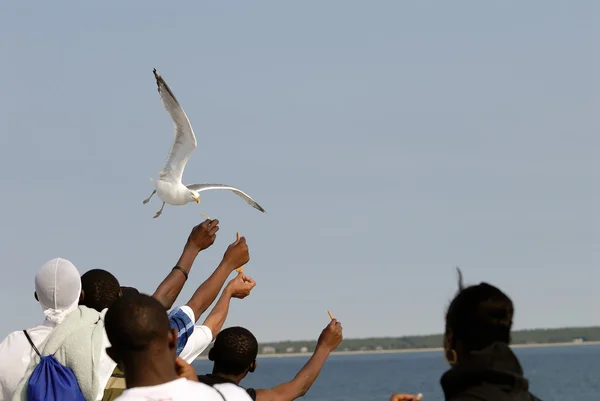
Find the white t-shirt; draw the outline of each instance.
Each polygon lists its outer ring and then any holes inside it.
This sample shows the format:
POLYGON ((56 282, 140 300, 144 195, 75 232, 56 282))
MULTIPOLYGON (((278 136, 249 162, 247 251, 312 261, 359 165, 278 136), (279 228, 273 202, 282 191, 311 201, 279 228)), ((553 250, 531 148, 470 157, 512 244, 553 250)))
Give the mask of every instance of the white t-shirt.
MULTIPOLYGON (((189 338, 184 348, 179 355, 183 359, 190 364, 197 359, 200 354, 209 346, 213 339, 213 333, 207 326, 195 324, 193 333, 189 338)), ((184 305, 179 308, 189 316, 192 322, 197 321, 193 311, 188 305, 184 305)))
MULTIPOLYGON (((15 331, 7 336, 0 344, 0 401, 7 401, 12 399, 13 394, 23 377, 31 361, 36 354, 25 335, 22 331, 15 331)), ((45 321, 42 325, 28 329, 27 332, 38 349, 42 348, 43 344, 56 325, 52 323, 45 321)))
POLYGON ((245 390, 240 387, 233 384, 229 384, 219 385, 218 390, 207 385, 182 378, 161 385, 146 387, 139 387, 125 390, 115 401, 225 401, 251 401, 250 397, 245 390))
MULTIPOLYGON (((212 332, 208 327, 200 325, 195 325, 193 332, 179 356, 187 362, 191 363, 211 344, 213 337, 212 332)), ((103 398, 105 388, 117 364, 110 358, 106 352, 106 348, 111 347, 105 330, 98 369, 99 384, 98 395, 96 400, 99 401, 103 398)), ((188 315, 193 322, 196 321, 193 310, 189 306, 185 305, 179 308, 188 315)), ((103 320, 107 309, 100 312, 103 320)))

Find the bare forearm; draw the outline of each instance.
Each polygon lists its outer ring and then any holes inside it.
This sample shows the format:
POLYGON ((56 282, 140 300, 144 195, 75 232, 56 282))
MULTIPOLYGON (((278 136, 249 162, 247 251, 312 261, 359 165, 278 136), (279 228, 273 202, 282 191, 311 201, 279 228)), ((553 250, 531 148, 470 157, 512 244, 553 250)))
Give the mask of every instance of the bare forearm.
POLYGON ((203 325, 207 327, 211 330, 214 339, 221 330, 226 320, 230 306, 231 296, 229 292, 226 287, 226 290, 224 291, 209 315, 204 322, 203 325))
POLYGON ((194 312, 196 320, 207 310, 214 301, 233 269, 227 264, 222 262, 215 270, 208 279, 199 286, 187 304, 194 312))
POLYGON ((293 400, 306 394, 318 376, 330 353, 330 350, 319 346, 317 348, 309 360, 293 379, 292 381, 277 386, 272 389, 274 392, 278 394, 278 400, 282 401, 287 400, 293 400))
MULTIPOLYGON (((180 270, 172 270, 160 284, 153 295, 166 309, 170 309, 179 295, 186 281, 186 277, 180 270)), ((200 251, 188 245, 187 244, 177 264, 180 267, 189 275, 193 264, 199 252, 200 251)))

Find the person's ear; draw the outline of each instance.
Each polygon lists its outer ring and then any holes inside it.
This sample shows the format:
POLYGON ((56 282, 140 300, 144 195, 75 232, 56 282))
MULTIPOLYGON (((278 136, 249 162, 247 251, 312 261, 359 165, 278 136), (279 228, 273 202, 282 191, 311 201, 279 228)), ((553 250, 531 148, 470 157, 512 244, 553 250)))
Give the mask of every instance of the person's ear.
POLYGON ((444 343, 443 345, 446 350, 454 348, 454 341, 453 334, 452 330, 448 329, 447 328, 444 337, 444 343))
POLYGON ((37 297, 37 292, 34 291, 34 297, 37 302, 39 302, 38 295, 37 297))
POLYGON ((113 348, 115 347, 109 347, 105 349, 107 354, 118 366, 120 363, 116 350, 113 348))
POLYGON ((250 366, 249 371, 251 373, 255 372, 257 366, 257 362, 255 359, 250 366))
POLYGON ((448 343, 449 348, 455 348, 456 345, 455 342, 454 336, 452 330, 449 330, 447 335, 448 343))
POLYGON ((168 340, 169 348, 175 350, 177 349, 178 333, 177 328, 171 328, 168 335, 168 340))
POLYGON ((123 296, 123 292, 122 289, 120 289, 118 294, 118 298, 121 298, 123 296))

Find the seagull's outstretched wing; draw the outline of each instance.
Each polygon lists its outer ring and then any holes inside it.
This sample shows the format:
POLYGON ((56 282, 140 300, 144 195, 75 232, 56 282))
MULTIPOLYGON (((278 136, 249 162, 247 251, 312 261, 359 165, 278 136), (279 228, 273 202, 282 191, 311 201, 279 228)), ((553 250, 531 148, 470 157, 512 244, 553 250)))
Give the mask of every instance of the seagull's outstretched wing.
POLYGON ((153 70, 162 102, 165 108, 169 113, 174 123, 175 135, 173 143, 167 158, 159 174, 160 179, 171 182, 180 183, 188 158, 197 146, 196 139, 190 122, 187 116, 170 89, 155 68, 153 70))
POLYGON ((220 189, 229 190, 231 191, 243 199, 250 205, 260 211, 264 213, 265 211, 261 206, 248 195, 240 190, 234 187, 222 184, 192 184, 186 186, 188 189, 200 192, 202 191, 220 189))

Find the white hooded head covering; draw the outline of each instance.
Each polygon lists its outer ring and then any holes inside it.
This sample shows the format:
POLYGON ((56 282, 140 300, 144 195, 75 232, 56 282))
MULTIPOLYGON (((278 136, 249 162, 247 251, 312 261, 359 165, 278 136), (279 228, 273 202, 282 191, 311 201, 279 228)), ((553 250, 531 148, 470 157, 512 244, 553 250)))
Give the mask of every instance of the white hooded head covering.
POLYGON ((50 322, 56 324, 60 324, 70 312, 77 308, 79 302, 81 290, 81 278, 79 273, 75 266, 68 260, 60 258, 55 258, 45 263, 38 271, 35 278, 35 289, 39 303, 40 303, 44 312, 45 319, 50 322))

